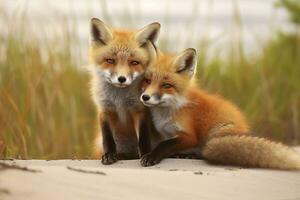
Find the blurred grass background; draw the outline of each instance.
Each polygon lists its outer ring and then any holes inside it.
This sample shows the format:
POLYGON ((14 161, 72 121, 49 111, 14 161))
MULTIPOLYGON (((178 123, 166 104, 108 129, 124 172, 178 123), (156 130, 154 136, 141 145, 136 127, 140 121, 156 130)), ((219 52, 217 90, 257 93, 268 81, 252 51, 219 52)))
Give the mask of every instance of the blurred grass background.
MULTIPOLYGON (((59 19, 62 30, 59 34, 53 31, 51 39, 44 37, 48 32, 41 27, 37 29, 31 26, 24 13, 20 14, 12 20, 6 17, 5 12, 0 12, 2 22, 1 26, 6 27, 5 31, 0 31, 0 158, 36 158, 43 159, 80 158, 91 157, 92 141, 96 131, 96 111, 90 96, 88 87, 89 77, 87 71, 82 67, 81 58, 73 51, 81 47, 77 44, 78 38, 72 27, 77 25, 68 22, 63 16, 59 19)), ((199 55, 198 76, 201 87, 214 93, 218 93, 238 104, 248 117, 255 134, 286 143, 295 145, 300 143, 300 17, 300 3, 296 0, 284 0, 277 3, 288 11, 294 27, 292 31, 286 32, 278 30, 267 41, 263 43, 260 51, 250 55, 244 52, 245 48, 241 38, 243 34, 237 34, 233 36, 225 55, 221 56, 219 51, 208 53, 212 42, 205 37, 199 43, 199 55)), ((242 30, 243 26, 238 9, 234 13, 234 22, 237 30, 242 30)), ((171 41, 161 41, 160 48, 165 49, 171 41)), ((103 4, 104 14, 106 8, 103 4)))

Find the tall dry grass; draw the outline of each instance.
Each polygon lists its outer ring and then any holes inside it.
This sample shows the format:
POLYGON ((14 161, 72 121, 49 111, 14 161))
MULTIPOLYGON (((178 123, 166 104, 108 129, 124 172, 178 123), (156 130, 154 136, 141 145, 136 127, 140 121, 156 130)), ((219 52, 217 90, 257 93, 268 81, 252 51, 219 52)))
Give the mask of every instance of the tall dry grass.
POLYGON ((300 37, 296 34, 287 34, 279 32, 263 46, 261 52, 254 56, 249 56, 241 54, 235 54, 234 51, 228 51, 229 55, 224 59, 216 57, 208 61, 204 50, 199 56, 198 75, 200 81, 200 85, 210 91, 219 93, 236 103, 244 111, 250 122, 254 134, 270 138, 290 144, 299 144, 300 140, 300 37))
MULTIPOLYGON (((46 159, 55 158, 71 158, 75 156, 81 157, 90 155, 90 149, 95 128, 95 112, 94 107, 90 99, 88 88, 88 75, 85 70, 78 67, 78 57, 72 54, 73 49, 77 47, 76 37, 70 28, 64 28, 63 34, 52 33, 51 39, 45 35, 48 33, 41 27, 37 30, 30 26, 22 14, 19 18, 14 18, 15 22, 9 29, 6 34, 0 31, 0 48, 1 52, 0 65, 0 140, 2 143, 0 150, 1 157, 42 158, 46 159)), ((66 22, 62 21, 61 27, 69 27, 66 22)), ((7 26, 11 20, 7 19, 7 26)))

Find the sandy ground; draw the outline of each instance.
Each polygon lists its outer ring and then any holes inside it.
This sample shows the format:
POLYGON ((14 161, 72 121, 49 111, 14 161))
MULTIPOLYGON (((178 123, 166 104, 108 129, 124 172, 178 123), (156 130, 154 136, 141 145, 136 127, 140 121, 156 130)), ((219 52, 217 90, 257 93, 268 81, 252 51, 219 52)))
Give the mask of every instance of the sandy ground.
POLYGON ((166 159, 160 164, 154 167, 144 168, 140 166, 138 160, 122 161, 110 166, 102 166, 99 161, 91 160, 58 160, 54 161, 30 160, 1 161, 9 164, 14 163, 21 166, 26 166, 30 169, 40 170, 40 172, 34 172, 12 169, 0 169, 0 199, 3 200, 19 199, 26 200, 70 199, 74 200, 97 199, 103 200, 136 199, 140 200, 147 199, 186 199, 190 200, 195 199, 212 200, 216 199, 229 200, 300 200, 300 172, 257 169, 243 169, 235 167, 225 166, 216 166, 210 165, 201 160, 171 159, 166 159))

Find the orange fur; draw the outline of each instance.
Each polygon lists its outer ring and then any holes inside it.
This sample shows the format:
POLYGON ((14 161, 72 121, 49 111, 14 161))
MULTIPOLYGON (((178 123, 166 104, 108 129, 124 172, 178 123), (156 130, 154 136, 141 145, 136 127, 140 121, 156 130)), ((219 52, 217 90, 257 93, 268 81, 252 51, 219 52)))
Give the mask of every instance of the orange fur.
POLYGON ((187 103, 181 108, 175 111, 172 117, 175 123, 179 123, 185 129, 191 129, 195 135, 191 137, 198 138, 199 142, 203 143, 210 134, 214 134, 217 131, 209 132, 219 124, 234 124, 234 126, 225 130, 231 133, 242 134, 249 134, 249 128, 245 118, 238 108, 230 102, 225 100, 218 96, 210 94, 194 85, 194 79, 187 75, 178 74, 172 64, 176 56, 170 54, 160 55, 160 56, 156 62, 147 69, 145 77, 151 80, 151 84, 144 83, 143 86, 146 92, 164 94, 164 93, 171 94, 178 97, 184 97, 187 103), (166 89, 161 86, 163 82, 171 83, 174 87, 166 89))
POLYGON ((144 90, 143 95, 147 95, 151 98, 145 100, 144 104, 150 107, 155 124, 158 130, 162 135, 171 133, 172 137, 162 142, 149 154, 144 156, 141 161, 143 166, 149 166, 157 163, 162 159, 174 154, 186 151, 193 148, 209 161, 219 164, 228 164, 252 167, 261 167, 283 169, 300 169, 300 158, 294 151, 283 145, 263 139, 256 138, 249 135, 250 130, 247 122, 243 114, 237 106, 219 96, 210 94, 194 85, 193 75, 195 71, 196 63, 192 62, 191 59, 196 59, 195 50, 188 49, 180 56, 164 54, 159 55, 155 63, 148 68, 143 86, 144 90), (173 99, 168 103, 164 96, 173 99), (152 96, 159 100, 151 101, 152 96))

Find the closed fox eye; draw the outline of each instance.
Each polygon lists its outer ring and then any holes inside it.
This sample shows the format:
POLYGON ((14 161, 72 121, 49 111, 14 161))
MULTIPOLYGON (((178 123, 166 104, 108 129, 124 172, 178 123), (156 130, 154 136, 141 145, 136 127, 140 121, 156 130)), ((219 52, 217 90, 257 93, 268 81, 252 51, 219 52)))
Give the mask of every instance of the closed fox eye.
POLYGON ((109 64, 115 64, 115 59, 109 59, 111 58, 104 60, 109 64))
POLYGON ((174 86, 168 83, 164 83, 163 82, 162 87, 168 89, 168 88, 172 88, 174 86))
POLYGON ((145 82, 145 83, 150 84, 151 84, 151 79, 147 79, 146 77, 145 82))
POLYGON ((140 62, 138 61, 132 61, 131 60, 130 65, 135 66, 140 64, 140 62))

